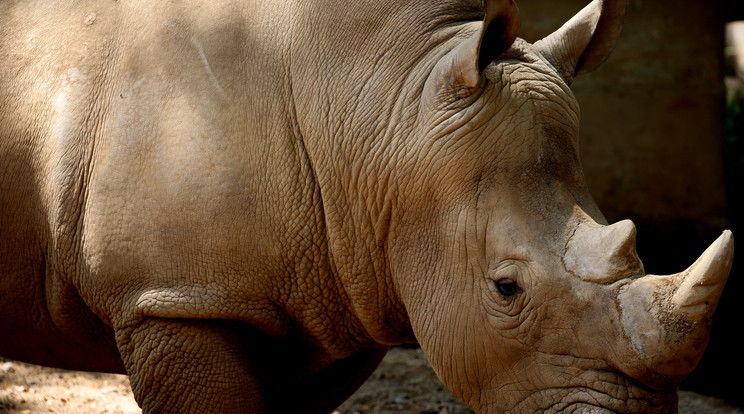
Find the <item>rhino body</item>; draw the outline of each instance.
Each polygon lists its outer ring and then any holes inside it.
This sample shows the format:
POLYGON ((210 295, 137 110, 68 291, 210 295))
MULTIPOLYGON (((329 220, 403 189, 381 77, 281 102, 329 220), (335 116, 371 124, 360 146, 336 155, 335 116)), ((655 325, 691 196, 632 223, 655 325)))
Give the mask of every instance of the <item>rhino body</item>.
POLYGON ((72 1, 11 0, 0 3, 0 323, 0 355, 43 365, 129 374, 136 398, 146 412, 329 412, 359 387, 392 344, 419 342, 441 379, 456 395, 478 412, 674 412, 677 384, 692 370, 706 345, 711 316, 731 264, 733 241, 728 231, 687 271, 671 276, 646 276, 635 252, 635 229, 629 221, 608 225, 586 189, 578 155, 578 106, 569 88, 572 78, 592 70, 607 56, 619 32, 625 3, 596 0, 558 31, 533 46, 516 37, 520 18, 513 1, 446 0, 366 1, 212 1, 200 3, 86 0, 72 1))

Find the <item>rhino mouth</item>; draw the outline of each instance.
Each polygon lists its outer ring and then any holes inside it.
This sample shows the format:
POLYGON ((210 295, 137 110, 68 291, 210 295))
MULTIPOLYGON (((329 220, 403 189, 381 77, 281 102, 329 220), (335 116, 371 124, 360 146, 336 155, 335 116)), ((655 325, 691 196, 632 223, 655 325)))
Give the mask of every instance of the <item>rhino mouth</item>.
POLYGON ((635 413, 677 413, 677 404, 675 403, 666 404, 654 407, 647 407, 644 409, 631 409, 627 408, 615 410, 603 406, 586 403, 573 403, 561 409, 553 410, 546 410, 545 412, 555 413, 586 414, 596 414, 635 413))
MULTIPOLYGON (((534 412, 550 413, 593 414, 605 414, 616 413, 620 414, 643 413, 677 413, 677 400, 676 393, 670 393, 665 401, 639 400, 635 399, 622 401, 618 400, 605 402, 600 398, 593 402, 580 402, 560 403, 546 409, 538 409, 534 412)), ((591 399, 588 395, 584 395, 585 399, 591 399)))
POLYGON ((582 414, 610 414, 616 412, 600 406, 596 406, 584 403, 575 403, 577 404, 572 404, 560 411, 561 413, 582 414))
POLYGON ((545 413, 607 414, 612 413, 645 413, 664 414, 677 412, 678 398, 676 389, 666 390, 658 390, 646 387, 624 374, 617 372, 600 371, 590 375, 582 375, 585 381, 590 376, 597 380, 592 386, 578 385, 542 389, 526 397, 510 409, 504 411, 511 413, 522 413, 526 412, 545 413))
POLYGON ((650 390, 643 387, 633 386, 616 395, 609 395, 588 389, 574 392, 563 397, 562 401, 545 410, 539 410, 539 412, 550 413, 598 414, 621 413, 625 414, 636 413, 677 413, 678 398, 676 391, 663 392, 650 390))

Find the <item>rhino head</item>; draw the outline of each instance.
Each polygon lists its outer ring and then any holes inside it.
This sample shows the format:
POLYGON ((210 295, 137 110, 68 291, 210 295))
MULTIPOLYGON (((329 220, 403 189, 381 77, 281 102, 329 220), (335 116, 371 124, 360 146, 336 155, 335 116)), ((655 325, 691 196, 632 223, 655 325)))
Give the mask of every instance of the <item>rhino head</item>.
POLYGON ((580 163, 578 147, 579 107, 569 87, 574 77, 592 71, 605 60, 619 34, 626 0, 595 0, 555 33, 532 45, 518 38, 519 12, 510 0, 484 1, 485 20, 470 23, 447 54, 437 61, 426 80, 415 127, 425 144, 404 161, 419 191, 401 191, 400 217, 394 217, 397 243, 390 265, 414 332, 440 378, 456 395, 478 412, 675 412, 677 403, 676 386, 694 369, 707 343, 712 316, 729 272, 733 253, 733 236, 726 230, 689 269, 671 276, 647 275, 635 251, 636 229, 630 220, 609 225, 589 195, 580 163), (415 171, 437 171, 431 174, 419 174, 415 171))

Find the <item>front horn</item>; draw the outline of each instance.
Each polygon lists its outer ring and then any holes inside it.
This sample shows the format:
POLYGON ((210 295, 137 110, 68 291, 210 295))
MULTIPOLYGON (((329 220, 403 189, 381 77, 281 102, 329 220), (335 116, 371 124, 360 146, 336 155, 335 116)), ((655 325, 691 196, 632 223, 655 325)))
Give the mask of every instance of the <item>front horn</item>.
POLYGON ((734 250, 733 234, 727 230, 711 245, 693 265, 683 272, 669 276, 650 275, 636 279, 620 289, 619 303, 624 329, 634 351, 642 361, 644 368, 640 379, 648 385, 661 387, 671 384, 677 384, 693 370, 701 358, 707 344, 713 315, 731 268, 734 250))

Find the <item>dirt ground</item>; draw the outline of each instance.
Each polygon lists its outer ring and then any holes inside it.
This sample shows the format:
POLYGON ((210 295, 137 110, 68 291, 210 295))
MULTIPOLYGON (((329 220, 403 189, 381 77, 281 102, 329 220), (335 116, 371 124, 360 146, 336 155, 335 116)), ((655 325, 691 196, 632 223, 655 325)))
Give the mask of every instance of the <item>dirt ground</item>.
MULTIPOLYGON (((125 414, 141 412, 134 400, 126 376, 60 370, 40 367, 7 360, 0 360, 0 412, 27 414, 44 413, 98 413, 125 414)), ((454 414, 471 413, 439 381, 420 350, 396 348, 390 351, 380 366, 360 390, 339 408, 335 414, 396 413, 454 414)), ((680 414, 744 414, 744 410, 728 406, 718 400, 683 391, 680 395, 680 414)))

